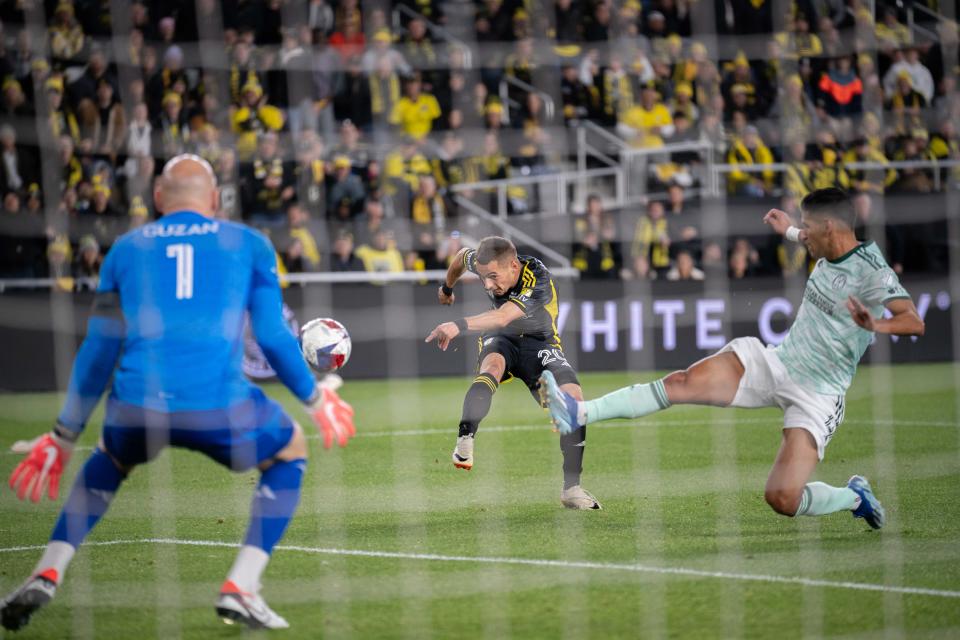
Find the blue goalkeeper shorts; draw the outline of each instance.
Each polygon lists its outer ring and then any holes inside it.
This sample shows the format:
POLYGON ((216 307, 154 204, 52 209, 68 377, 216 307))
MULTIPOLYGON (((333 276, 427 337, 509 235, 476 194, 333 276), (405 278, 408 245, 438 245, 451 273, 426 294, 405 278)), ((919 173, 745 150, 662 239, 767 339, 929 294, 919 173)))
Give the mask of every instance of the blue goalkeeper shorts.
POLYGON ((173 412, 168 413, 150 410, 123 402, 111 397, 107 402, 102 436, 106 451, 124 466, 138 465, 152 460, 166 446, 178 447, 200 452, 234 471, 245 471, 275 457, 291 440, 295 424, 278 403, 266 397, 258 388, 254 387, 250 398, 225 409, 173 412))

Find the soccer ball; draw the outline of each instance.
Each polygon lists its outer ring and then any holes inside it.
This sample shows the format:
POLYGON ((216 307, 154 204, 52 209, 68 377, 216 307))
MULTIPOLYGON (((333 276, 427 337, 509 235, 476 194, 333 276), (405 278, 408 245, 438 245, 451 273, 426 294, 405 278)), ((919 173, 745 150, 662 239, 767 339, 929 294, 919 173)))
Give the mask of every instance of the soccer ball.
POLYGON ((302 327, 299 340, 302 352, 306 361, 311 368, 318 373, 330 373, 338 370, 346 364, 350 356, 352 347, 352 341, 345 327, 339 322, 330 318, 318 318, 308 322, 302 327))

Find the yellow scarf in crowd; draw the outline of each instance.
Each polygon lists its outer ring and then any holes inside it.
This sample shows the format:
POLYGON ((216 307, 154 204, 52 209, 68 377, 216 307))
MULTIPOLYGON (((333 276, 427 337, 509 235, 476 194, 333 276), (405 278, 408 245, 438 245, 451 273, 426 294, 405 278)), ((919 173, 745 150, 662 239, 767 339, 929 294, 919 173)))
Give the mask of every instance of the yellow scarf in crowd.
MULTIPOLYGON (((386 106, 382 90, 381 78, 375 75, 370 78, 371 107, 374 114, 381 114, 385 113, 386 106)), ((395 73, 390 75, 388 82, 389 100, 391 105, 396 103, 400 97, 400 91, 399 80, 395 73)))

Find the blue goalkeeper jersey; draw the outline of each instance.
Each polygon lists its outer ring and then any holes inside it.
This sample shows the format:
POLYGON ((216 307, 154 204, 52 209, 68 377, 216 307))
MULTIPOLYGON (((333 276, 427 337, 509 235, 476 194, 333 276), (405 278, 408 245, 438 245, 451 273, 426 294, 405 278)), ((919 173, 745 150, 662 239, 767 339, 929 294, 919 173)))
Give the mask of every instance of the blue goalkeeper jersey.
POLYGON ((251 385, 241 371, 245 318, 248 311, 255 336, 281 381, 304 402, 312 395, 315 383, 296 342, 283 320, 275 254, 268 240, 261 233, 239 224, 208 218, 190 210, 169 214, 121 237, 104 258, 87 338, 77 356, 60 422, 71 429, 81 430, 113 372, 111 395, 123 402, 157 411, 174 412, 225 408, 250 397, 251 385))

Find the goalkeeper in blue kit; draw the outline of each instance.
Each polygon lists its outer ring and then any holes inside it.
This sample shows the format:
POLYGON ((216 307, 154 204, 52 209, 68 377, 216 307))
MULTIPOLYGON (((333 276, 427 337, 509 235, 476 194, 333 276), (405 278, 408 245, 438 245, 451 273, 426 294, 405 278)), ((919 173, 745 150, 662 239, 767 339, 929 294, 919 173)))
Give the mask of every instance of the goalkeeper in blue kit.
POLYGON ((775 209, 768 212, 763 221, 789 240, 802 242, 817 262, 807 281, 801 306, 785 340, 777 347, 766 347, 755 337, 736 338, 715 354, 652 383, 629 386, 593 400, 579 401, 563 391, 548 371, 543 374, 541 388, 553 421, 562 434, 594 422, 617 418, 640 418, 679 403, 748 408, 779 407, 784 413, 781 446, 766 483, 765 500, 775 512, 788 516, 820 516, 847 510, 877 530, 885 525, 885 511, 865 478, 854 474, 843 488, 809 480, 845 415, 845 394, 855 374, 858 363, 875 333, 909 336, 923 335, 924 323, 910 297, 873 241, 859 242, 854 234, 855 214, 849 195, 838 188, 811 191, 801 202, 802 228, 796 228, 786 213, 775 209))
POLYGON ((238 622, 253 628, 286 628, 288 623, 268 607, 258 593, 262 573, 295 512, 306 467, 307 447, 302 428, 244 377, 240 365, 245 317, 248 312, 256 338, 280 380, 306 405, 329 447, 335 438, 342 447, 354 433, 353 410, 333 390, 316 382, 283 318, 274 251, 265 236, 242 225, 214 219, 220 200, 211 165, 197 156, 180 155, 167 162, 153 195, 162 218, 120 237, 104 259, 86 337, 76 356, 65 403, 53 431, 19 447, 27 456, 13 472, 9 484, 21 499, 57 498, 60 480, 75 443, 103 392, 109 388, 100 443, 79 472, 59 516, 49 542, 30 579, 0 603, 0 623, 11 631, 25 626, 33 613, 52 599, 77 548, 107 510, 118 489, 134 467, 152 460, 166 445, 199 451, 235 472, 260 469, 247 535, 215 603, 216 612, 227 622, 238 622))

